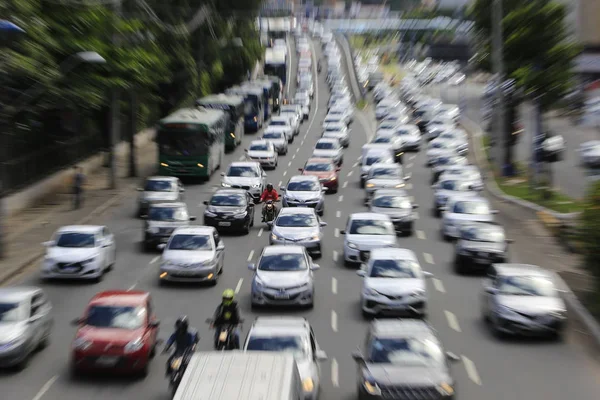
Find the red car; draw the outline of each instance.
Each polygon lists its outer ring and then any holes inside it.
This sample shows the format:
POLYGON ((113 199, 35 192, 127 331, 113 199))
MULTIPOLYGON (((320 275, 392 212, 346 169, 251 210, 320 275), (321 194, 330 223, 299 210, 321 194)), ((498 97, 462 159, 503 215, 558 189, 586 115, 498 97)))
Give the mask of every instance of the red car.
POLYGON ((302 175, 312 175, 318 177, 322 185, 328 189, 328 193, 337 193, 339 186, 339 171, 342 169, 334 164, 330 159, 316 158, 312 158, 307 161, 304 167, 299 169, 302 175))
POLYGON ((78 328, 72 346, 72 354, 71 367, 74 374, 85 371, 96 370, 108 370, 118 372, 135 372, 144 375, 148 372, 149 362, 156 352, 159 322, 153 313, 150 293, 143 291, 126 291, 116 290, 101 292, 93 297, 82 317, 72 321, 78 328))

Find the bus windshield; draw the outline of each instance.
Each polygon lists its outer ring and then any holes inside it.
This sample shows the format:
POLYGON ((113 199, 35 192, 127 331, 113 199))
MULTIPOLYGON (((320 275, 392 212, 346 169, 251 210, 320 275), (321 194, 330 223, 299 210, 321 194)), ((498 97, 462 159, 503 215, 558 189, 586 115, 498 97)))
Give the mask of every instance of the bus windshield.
POLYGON ((204 130, 188 131, 184 132, 180 131, 169 131, 161 130, 158 135, 158 143, 161 154, 169 156, 196 156, 208 154, 211 143, 210 137, 204 130))

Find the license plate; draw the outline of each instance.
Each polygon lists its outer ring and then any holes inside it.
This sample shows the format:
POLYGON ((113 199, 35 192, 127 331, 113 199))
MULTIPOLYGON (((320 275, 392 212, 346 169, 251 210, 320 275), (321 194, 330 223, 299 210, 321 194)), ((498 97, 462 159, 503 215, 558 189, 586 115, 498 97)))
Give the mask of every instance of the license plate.
POLYGON ((274 297, 277 299, 289 299, 290 297, 290 295, 288 294, 276 294, 274 297))
POLYGON ((102 356, 97 359, 96 363, 103 366, 114 366, 118 361, 118 357, 114 357, 102 356))
POLYGON ((219 221, 218 226, 231 226, 231 222, 220 222, 219 221))

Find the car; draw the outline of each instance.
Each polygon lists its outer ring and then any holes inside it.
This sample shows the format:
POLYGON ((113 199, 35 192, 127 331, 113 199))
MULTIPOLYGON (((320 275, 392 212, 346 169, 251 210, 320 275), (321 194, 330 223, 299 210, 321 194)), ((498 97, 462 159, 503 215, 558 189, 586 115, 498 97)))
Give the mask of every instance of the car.
POLYGON ((191 221, 196 221, 196 216, 189 216, 186 203, 158 203, 151 206, 145 219, 143 230, 144 239, 142 243, 144 251, 151 251, 156 249, 159 244, 166 243, 175 229, 179 227, 189 226, 191 221))
POLYGON ((416 217, 414 210, 418 208, 418 204, 413 204, 405 190, 401 189, 377 189, 369 202, 369 211, 376 213, 388 215, 392 222, 397 233, 404 234, 408 236, 412 235, 413 231, 413 224, 416 217))
POLYGON ((263 133, 261 139, 271 142, 274 146, 279 156, 280 155, 286 155, 288 151, 288 141, 285 132, 282 131, 276 128, 267 127, 263 133))
POLYGON ((174 231, 166 245, 162 244, 158 247, 163 250, 160 262, 159 273, 159 283, 172 282, 207 282, 213 285, 217 284, 219 276, 223 273, 225 245, 215 227, 203 226, 195 226, 193 227, 178 228, 174 231))
POLYGON ((246 156, 249 160, 258 162, 264 168, 276 169, 278 162, 278 155, 272 142, 264 140, 253 140, 246 151, 246 156))
POLYGON ((500 263, 490 266, 481 297, 481 311, 483 319, 488 322, 494 333, 501 339, 505 334, 530 336, 537 335, 545 335, 560 339, 567 323, 567 310, 564 302, 561 297, 552 273, 536 265, 500 263))
POLYGON ((362 156, 359 162, 360 168, 360 184, 361 188, 364 188, 366 180, 373 165, 378 164, 395 164, 395 159, 392 148, 387 144, 368 144, 363 146, 362 151, 362 156))
POLYGON ((428 299, 425 278, 430 278, 434 275, 422 270, 416 255, 412 250, 399 248, 381 248, 372 250, 369 259, 356 273, 363 278, 363 288, 361 294, 361 307, 364 317, 371 317, 381 315, 399 315, 414 316, 422 318, 426 316, 428 299))
POLYGON ((317 400, 320 392, 321 372, 321 362, 327 360, 327 354, 320 347, 316 339, 314 330, 306 319, 301 317, 275 317, 257 317, 249 330, 243 347, 244 351, 266 351, 289 352, 294 354, 303 388, 303 399, 312 400, 317 400))
POLYGON ((429 143, 428 148, 426 152, 426 166, 431 167, 437 158, 442 156, 457 155, 455 143, 452 141, 435 139, 429 143))
POLYGON ((314 282, 313 271, 320 269, 319 265, 313 262, 305 247, 296 245, 272 245, 264 248, 257 263, 248 265, 249 270, 254 271, 251 287, 251 307, 270 306, 287 306, 294 305, 312 308, 314 304, 314 282))
POLYGON ((254 224, 255 209, 254 204, 254 199, 246 190, 240 189, 219 189, 211 196, 210 200, 203 202, 207 207, 204 213, 204 225, 214 227, 218 230, 235 231, 239 231, 247 235, 254 224))
POLYGON ((487 271, 490 265, 497 263, 503 263, 507 262, 508 256, 508 245, 512 240, 506 238, 504 228, 499 225, 479 222, 475 222, 462 225, 460 229, 460 234, 456 243, 453 267, 456 274, 463 274, 469 272, 478 272, 487 271))
POLYGON ((282 244, 284 245, 289 243, 306 247, 311 256, 322 256, 322 227, 327 226, 326 222, 320 220, 313 208, 303 207, 281 208, 276 220, 269 223, 272 227, 269 243, 272 245, 277 244, 282 244))
POLYGON ((446 353, 436 332, 426 321, 415 319, 392 319, 390 320, 376 320, 371 323, 367 336, 364 349, 356 351, 351 355, 358 365, 357 388, 358 400, 379 399, 453 399, 455 395, 455 381, 452 376, 449 363, 457 362, 461 359, 453 353, 446 353))
MULTIPOLYGON (((453 153, 446 153, 448 154, 443 154, 435 158, 432 164, 431 173, 432 171, 431 180, 431 184, 435 184, 446 170, 451 167, 464 167, 468 166, 468 159, 465 157, 456 155, 453 153)), ((466 169, 460 172, 468 173, 466 169)), ((463 174, 458 174, 461 176, 463 174)))
POLYGON ((140 217, 147 214, 148 209, 152 203, 158 202, 162 203, 171 201, 172 202, 179 202, 183 201, 183 194, 185 190, 181 182, 178 177, 157 176, 147 177, 143 187, 137 189, 138 192, 141 192, 138 202, 138 217, 140 217))
POLYGON ((35 351, 45 348, 49 343, 54 323, 54 318, 51 304, 42 288, 31 286, 0 287, 0 368, 7 368, 15 366, 21 369, 26 367, 31 356, 35 351))
POLYGON ((420 149, 422 139, 418 126, 414 125, 405 124, 397 126, 395 130, 395 134, 401 138, 403 142, 403 151, 419 151, 420 149))
POLYGON ((283 207, 307 207, 314 208, 321 217, 324 213, 325 203, 324 193, 326 192, 326 188, 321 184, 319 178, 316 176, 304 175, 297 175, 292 177, 291 177, 286 186, 280 188, 282 195, 282 203, 283 207))
POLYGON ((344 261, 347 266, 367 261, 371 250, 379 248, 397 247, 397 241, 394 226, 389 215, 368 212, 364 213, 354 213, 350 215, 347 221, 345 230, 339 232, 345 236, 343 253, 344 257, 344 261))
POLYGON ((404 145, 402 140, 399 136, 395 135, 394 131, 379 131, 376 135, 371 141, 371 143, 376 144, 387 144, 392 148, 394 156, 394 162, 402 164, 404 155, 403 148, 404 145))
POLYGON ((431 186, 434 190, 434 203, 432 209, 434 216, 440 217, 450 197, 457 195, 477 195, 477 192, 474 192, 472 183, 463 180, 459 178, 453 178, 442 180, 431 186))
POLYGON ((294 134, 296 137, 300 131, 300 126, 303 121, 302 112, 301 107, 293 105, 282 105, 279 112, 281 116, 288 116, 290 119, 294 134))
POLYGON ((400 189, 405 187, 405 181, 411 178, 408 176, 404 176, 402 167, 396 164, 373 164, 365 181, 365 203, 368 203, 375 192, 380 189, 400 189))
POLYGON ((150 292, 135 290, 112 290, 98 293, 90 301, 81 317, 76 319, 72 323, 78 328, 71 346, 71 371, 74 376, 87 371, 108 370, 115 372, 138 372, 145 376, 148 372, 150 360, 157 354, 159 322, 154 313, 150 292))
POLYGON ((475 222, 483 222, 490 223, 494 221, 494 215, 497 214, 497 210, 492 210, 488 200, 484 197, 470 194, 466 196, 457 195, 450 198, 443 209, 443 213, 441 227, 441 236, 446 240, 455 239, 460 236, 460 227, 464 224, 475 222))
POLYGON ((347 126, 343 123, 331 123, 325 125, 323 133, 321 138, 326 138, 337 139, 342 147, 347 148, 350 143, 350 131, 347 126))
POLYGON ((316 142, 312 157, 317 158, 328 158, 332 160, 337 166, 341 166, 343 163, 343 149, 338 139, 322 138, 316 142))
POLYGON ((257 203, 266 185, 267 176, 262 168, 260 163, 255 161, 237 161, 231 163, 225 172, 221 173, 221 186, 225 188, 237 188, 246 190, 254 199, 257 203))
POLYGON ((114 236, 106 226, 96 225, 72 225, 61 227, 55 232, 50 241, 41 244, 46 247, 46 253, 42 262, 41 279, 45 280, 52 279, 79 279, 100 281, 106 272, 110 270, 115 263, 117 250, 114 236))
POLYGON ((321 184, 323 186, 327 189, 327 193, 337 193, 339 186, 339 171, 342 169, 334 164, 331 159, 311 158, 306 162, 303 168, 299 168, 299 171, 304 175, 318 177, 321 184))

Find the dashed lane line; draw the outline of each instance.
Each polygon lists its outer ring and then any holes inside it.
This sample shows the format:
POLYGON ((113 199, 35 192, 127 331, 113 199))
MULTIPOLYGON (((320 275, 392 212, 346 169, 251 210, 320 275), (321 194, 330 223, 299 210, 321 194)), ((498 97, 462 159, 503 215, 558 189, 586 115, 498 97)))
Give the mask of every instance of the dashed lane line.
POLYGON ((463 355, 461 357, 469 378, 475 383, 478 385, 482 385, 481 379, 476 368, 474 363, 470 359, 463 355))
POLYGON ((426 262, 430 264, 434 264, 433 256, 429 253, 424 253, 423 255, 426 262))
POLYGON ((447 310, 444 310, 445 315, 448 322, 448 325, 454 330, 458 332, 462 332, 457 318, 455 314, 447 310))
POLYGON ((433 284, 436 290, 440 292, 445 293, 446 291, 442 281, 440 279, 434 278, 432 279, 433 283, 433 284))

